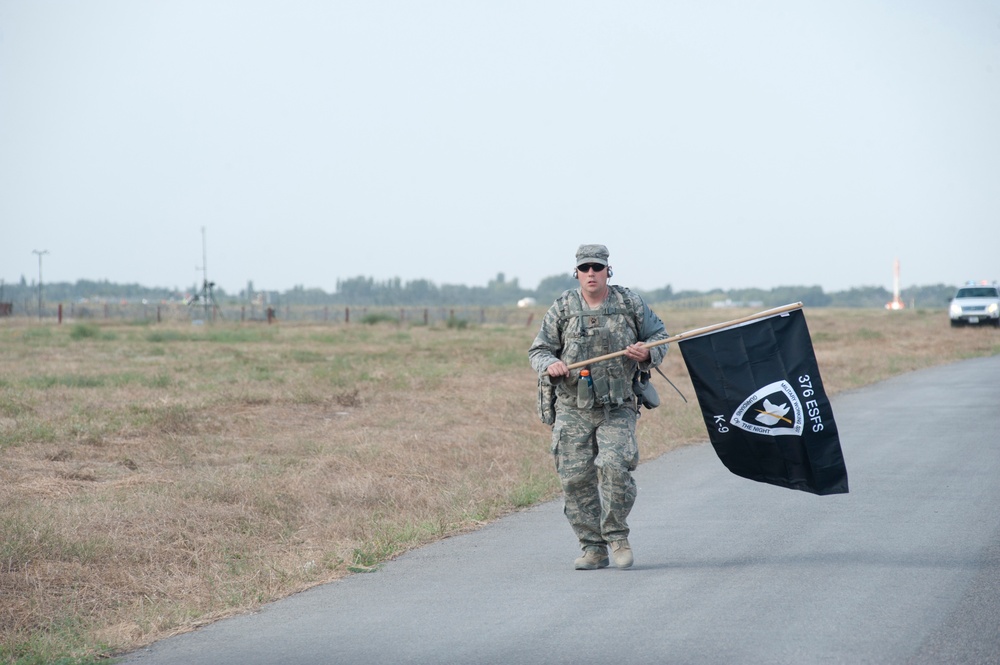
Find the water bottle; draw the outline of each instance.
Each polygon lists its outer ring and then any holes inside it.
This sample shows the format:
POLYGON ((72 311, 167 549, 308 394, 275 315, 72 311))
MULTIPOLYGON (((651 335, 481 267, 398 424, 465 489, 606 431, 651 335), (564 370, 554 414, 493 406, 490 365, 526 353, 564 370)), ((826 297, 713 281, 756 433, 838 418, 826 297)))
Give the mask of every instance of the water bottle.
POLYGON ((577 402, 579 408, 593 408, 593 382, 588 369, 583 369, 580 373, 580 377, 578 381, 577 394, 577 402))

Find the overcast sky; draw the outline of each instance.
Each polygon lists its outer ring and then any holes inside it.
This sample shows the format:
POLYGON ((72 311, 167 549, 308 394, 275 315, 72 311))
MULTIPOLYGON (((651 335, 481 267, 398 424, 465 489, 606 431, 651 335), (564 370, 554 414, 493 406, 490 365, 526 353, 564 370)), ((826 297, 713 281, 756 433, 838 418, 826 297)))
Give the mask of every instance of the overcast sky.
POLYGON ((892 261, 900 259, 902 287, 1000 278, 1000 0, 679 1, 632 2, 292 0, 0 0, 0 280, 35 282, 42 249, 44 283, 88 279, 185 289, 207 277, 233 294, 252 281, 257 290, 335 289, 337 280, 359 276, 484 286, 499 273, 533 290, 542 278, 571 270, 579 243, 608 244, 616 282, 636 288, 696 289, 818 285, 828 292, 863 286, 892 287, 892 261))

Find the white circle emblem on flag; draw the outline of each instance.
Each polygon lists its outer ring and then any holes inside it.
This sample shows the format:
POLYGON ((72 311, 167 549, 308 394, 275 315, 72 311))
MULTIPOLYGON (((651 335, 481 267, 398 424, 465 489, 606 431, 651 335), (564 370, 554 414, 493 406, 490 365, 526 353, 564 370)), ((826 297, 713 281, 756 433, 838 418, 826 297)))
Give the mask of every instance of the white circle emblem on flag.
POLYGON ((783 379, 760 388, 744 400, 733 415, 730 421, 733 425, 748 432, 769 436, 791 435, 800 436, 804 427, 803 408, 798 396, 791 385, 783 379))

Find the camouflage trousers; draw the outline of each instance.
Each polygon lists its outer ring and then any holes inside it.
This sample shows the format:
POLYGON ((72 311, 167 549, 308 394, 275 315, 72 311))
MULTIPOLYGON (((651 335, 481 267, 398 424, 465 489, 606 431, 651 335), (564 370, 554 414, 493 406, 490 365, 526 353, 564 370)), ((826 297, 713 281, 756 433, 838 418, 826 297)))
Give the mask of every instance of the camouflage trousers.
POLYGON ((553 430, 552 448, 557 472, 560 478, 564 494, 564 512, 574 531, 583 550, 603 547, 610 541, 626 538, 629 533, 627 518, 635 502, 636 485, 632 475, 639 461, 638 445, 635 434, 637 413, 627 405, 607 412, 603 409, 577 409, 559 404, 553 430))

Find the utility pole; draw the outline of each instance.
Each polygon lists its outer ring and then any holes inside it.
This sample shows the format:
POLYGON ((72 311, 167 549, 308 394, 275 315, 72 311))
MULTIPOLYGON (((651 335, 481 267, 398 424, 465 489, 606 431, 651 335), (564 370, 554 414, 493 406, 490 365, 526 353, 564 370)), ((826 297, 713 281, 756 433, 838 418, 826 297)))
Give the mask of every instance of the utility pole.
POLYGON ((212 291, 215 284, 208 280, 207 271, 207 244, 206 240, 205 227, 202 227, 203 249, 203 259, 202 266, 198 269, 203 272, 203 281, 201 294, 198 296, 203 303, 205 320, 208 321, 211 312, 213 321, 216 311, 221 315, 216 305, 212 291))
POLYGON ((42 255, 49 253, 48 250, 33 250, 33 253, 38 254, 39 270, 38 293, 38 317, 40 321, 42 317, 42 255))
POLYGON ((201 229, 203 242, 203 260, 202 264, 203 278, 203 286, 202 297, 205 315, 205 320, 208 321, 210 307, 209 298, 208 280, 207 275, 207 252, 206 231, 204 225, 201 229))

